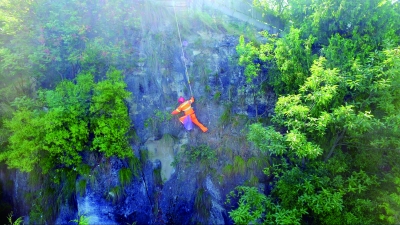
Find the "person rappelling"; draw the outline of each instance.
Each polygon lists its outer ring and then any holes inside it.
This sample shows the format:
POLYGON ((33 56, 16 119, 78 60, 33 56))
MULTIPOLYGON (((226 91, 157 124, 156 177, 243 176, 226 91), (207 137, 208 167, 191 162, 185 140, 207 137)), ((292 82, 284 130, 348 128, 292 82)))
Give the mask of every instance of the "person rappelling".
POLYGON ((185 100, 181 95, 177 101, 181 104, 170 114, 175 115, 176 115, 180 113, 180 112, 184 112, 184 116, 180 117, 179 119, 186 129, 189 130, 193 129, 193 123, 199 127, 203 132, 207 132, 208 128, 203 125, 203 124, 199 122, 193 109, 191 105, 194 101, 193 93, 191 87, 186 64, 186 60, 184 56, 182 41, 180 34, 180 32, 175 10, 175 5, 173 5, 176 24, 177 26, 179 41, 181 46, 182 54, 182 60, 185 67, 185 71, 186 79, 187 79, 190 91, 192 97, 189 100, 185 101, 185 100))
POLYGON ((183 116, 179 118, 180 122, 184 125, 187 130, 191 130, 193 127, 193 123, 199 127, 203 132, 207 132, 208 128, 203 125, 203 124, 199 122, 193 109, 191 105, 194 101, 194 97, 193 96, 188 100, 184 101, 186 100, 181 96, 180 98, 179 96, 178 102, 181 104, 170 114, 175 115, 176 115, 180 113, 180 112, 184 112, 184 116, 183 116))

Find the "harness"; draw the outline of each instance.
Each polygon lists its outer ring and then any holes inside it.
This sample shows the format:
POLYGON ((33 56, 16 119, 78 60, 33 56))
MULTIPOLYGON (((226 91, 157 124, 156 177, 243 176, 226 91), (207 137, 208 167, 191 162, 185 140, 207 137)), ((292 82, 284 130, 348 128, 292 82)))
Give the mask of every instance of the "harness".
POLYGON ((194 113, 193 109, 190 103, 189 102, 189 101, 190 100, 186 101, 179 106, 178 109, 175 109, 179 112, 181 112, 181 111, 185 112, 185 115, 190 114, 192 113, 188 112, 188 111, 192 110, 193 114, 194 113), (188 108, 185 108, 186 107, 188 108), (182 109, 183 108, 185 109, 182 109), (187 112, 189 113, 186 113, 187 112))
POLYGON ((191 105, 190 107, 182 111, 184 111, 185 112, 191 109, 192 109, 191 105))

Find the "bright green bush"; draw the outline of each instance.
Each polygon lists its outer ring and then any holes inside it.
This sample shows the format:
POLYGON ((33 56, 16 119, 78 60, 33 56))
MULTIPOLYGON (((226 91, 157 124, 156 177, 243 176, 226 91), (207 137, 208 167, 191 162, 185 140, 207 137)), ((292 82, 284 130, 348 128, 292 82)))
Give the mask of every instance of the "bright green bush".
POLYGON ((126 84, 123 80, 122 73, 116 70, 113 70, 107 73, 107 79, 96 84, 93 91, 92 102, 90 106, 90 112, 91 118, 90 123, 94 138, 90 149, 104 153, 107 158, 114 155, 122 158, 134 156, 133 155, 128 142, 127 134, 130 128, 130 120, 127 107, 124 101, 131 95, 126 89, 126 84))
MULTIPOLYGON (((249 200, 248 194, 264 195, 244 188, 236 197, 240 204, 229 214, 236 223, 295 224, 362 224, 399 223, 399 217, 394 213, 399 206, 398 173, 400 169, 398 162, 400 144, 399 139, 400 113, 400 51, 398 34, 400 17, 399 10, 400 4, 396 2, 374 0, 364 1, 297 1, 287 1, 287 7, 281 7, 282 0, 268 5, 256 0, 259 5, 275 12, 280 10, 279 16, 289 24, 282 38, 266 40, 270 43, 275 43, 272 50, 265 51, 251 43, 245 43, 242 37, 236 50, 240 56, 239 65, 256 67, 264 59, 260 53, 264 52, 271 57, 266 61, 277 70, 271 69, 272 84, 279 95, 272 120, 268 126, 258 123, 249 126, 248 140, 257 148, 270 154, 269 162, 270 166, 262 171, 271 179, 266 185, 271 189, 263 203, 256 206, 249 200), (264 210, 259 216, 253 217, 252 213, 264 210)), ((261 71, 256 69, 252 74, 252 78, 261 71)))
POLYGON ((39 92, 38 105, 43 105, 43 107, 30 108, 22 107, 15 112, 13 118, 5 123, 12 133, 9 140, 10 146, 8 150, 0 154, 0 159, 5 161, 10 167, 29 172, 37 166, 41 167, 43 173, 47 173, 51 169, 55 167, 76 168, 81 168, 82 158, 81 153, 88 150, 102 152, 106 157, 117 156, 121 158, 134 156, 129 146, 127 134, 130 128, 130 121, 125 101, 129 94, 125 89, 126 85, 122 78, 122 73, 112 69, 107 75, 107 79, 96 84, 91 74, 79 74, 75 81, 63 81, 53 90, 44 90, 39 92))

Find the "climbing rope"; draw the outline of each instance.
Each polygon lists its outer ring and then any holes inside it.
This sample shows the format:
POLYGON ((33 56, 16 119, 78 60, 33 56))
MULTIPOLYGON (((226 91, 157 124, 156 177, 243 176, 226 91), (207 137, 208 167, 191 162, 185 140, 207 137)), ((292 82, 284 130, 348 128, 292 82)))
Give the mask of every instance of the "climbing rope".
POLYGON ((186 78, 188 82, 188 84, 190 91, 192 97, 193 95, 193 94, 189 78, 188 73, 186 62, 184 54, 182 42, 181 38, 180 31, 177 18, 175 10, 175 0, 173 3, 173 7, 175 18, 177 28, 178 32, 179 39, 181 47, 182 54, 182 58, 185 68, 185 72, 186 78))

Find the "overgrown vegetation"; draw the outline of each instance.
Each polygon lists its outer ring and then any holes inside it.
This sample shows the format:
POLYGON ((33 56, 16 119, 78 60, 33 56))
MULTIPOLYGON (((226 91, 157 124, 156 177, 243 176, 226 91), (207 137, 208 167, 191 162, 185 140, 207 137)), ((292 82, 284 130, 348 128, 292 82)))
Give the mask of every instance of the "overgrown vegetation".
MULTIPOLYGON (((74 81, 64 81, 58 84, 54 90, 39 90, 36 99, 24 98, 17 98, 14 104, 17 109, 13 117, 5 122, 5 126, 10 130, 9 148, 0 153, 0 159, 4 160, 9 167, 28 172, 35 170, 37 178, 31 173, 35 183, 42 179, 47 181, 38 183, 40 189, 49 190, 49 192, 41 190, 39 196, 33 194, 31 201, 36 203, 31 212, 31 220, 46 221, 46 205, 52 205, 56 208, 66 199, 74 198, 76 187, 75 183, 79 174, 86 178, 80 180, 77 191, 82 195, 85 191, 90 171, 90 167, 85 164, 92 163, 84 160, 82 153, 86 151, 94 152, 107 158, 114 156, 122 158, 135 158, 129 145, 127 133, 131 126, 126 106, 124 102, 129 95, 125 89, 126 85, 122 78, 122 72, 112 69, 107 74, 106 79, 95 83, 92 75, 88 73, 78 75, 74 81), (57 201, 58 204, 46 204, 45 198, 51 201, 57 201), (59 194, 55 195, 58 189, 62 190, 59 194), (49 181, 46 177, 52 177, 49 181)), ((123 169, 120 178, 122 185, 129 183, 133 172, 129 169, 123 169)), ((47 212, 56 212, 56 210, 47 212)))
MULTIPOLYGON (((263 32, 265 43, 256 42, 257 34, 245 23, 229 24, 212 15, 196 12, 179 19, 182 34, 190 34, 202 29, 197 40, 188 40, 198 49, 206 48, 214 33, 242 34, 236 47, 239 58, 238 64, 244 67, 246 87, 231 87, 228 94, 212 83, 220 83, 220 73, 210 70, 205 53, 199 51, 188 71, 191 77, 200 76, 200 85, 210 100, 215 104, 225 103, 224 111, 214 122, 220 126, 232 128, 247 122, 238 115, 234 115, 236 108, 230 103, 236 90, 240 107, 265 95, 265 87, 272 88, 279 97, 273 118, 265 124, 256 114, 258 122, 249 126, 247 138, 261 154, 251 153, 242 135, 229 136, 217 131, 211 141, 218 149, 206 145, 188 146, 173 164, 196 166, 198 188, 194 197, 195 216, 192 222, 208 223, 212 206, 212 197, 204 185, 207 175, 226 183, 240 176, 248 178, 228 196, 233 210, 228 214, 237 224, 395 224, 400 223, 400 170, 397 160, 399 156, 400 52, 400 33, 399 2, 379 0, 310 0, 254 0, 255 4, 287 28, 280 35, 263 32), (268 177, 267 181, 258 178, 261 171, 268 177)), ((133 155, 128 143, 131 126, 127 113, 126 100, 129 96, 121 73, 133 71, 135 64, 142 68, 147 62, 155 74, 166 68, 166 76, 174 64, 175 49, 164 43, 172 41, 168 32, 151 33, 144 49, 151 48, 150 54, 133 57, 139 52, 136 31, 140 28, 135 1, 114 0, 97 2, 77 0, 44 1, 0 0, 0 159, 11 167, 30 172, 29 191, 25 197, 30 206, 30 221, 37 224, 52 223, 61 204, 74 205, 76 194, 84 196, 88 185, 96 185, 96 176, 111 169, 109 158, 115 156, 127 159, 118 174, 119 183, 111 185, 103 191, 107 199, 115 203, 123 199, 125 186, 129 185, 147 159, 144 150, 141 162, 133 155)), ((156 110, 144 124, 155 131, 172 116, 167 112, 156 110)), ((157 11, 151 4, 145 6, 148 13, 144 27, 157 26, 157 19, 170 17, 167 10, 157 11)), ((152 174, 157 178, 156 185, 162 185, 159 168, 152 174)), ((74 222, 85 225, 88 219, 80 215, 74 222)), ((233 56, 228 60, 230 65, 236 60, 233 56)))
POLYGON ((94 83, 92 74, 79 74, 74 81, 63 81, 53 90, 39 90, 37 99, 22 98, 15 100, 14 105, 18 108, 12 119, 5 122, 6 126, 11 132, 9 149, 0 153, 0 159, 5 160, 9 167, 29 172, 38 166, 44 174, 55 168, 74 168, 79 171, 82 164, 82 157, 80 152, 86 150, 102 152, 106 157, 117 156, 121 158, 133 157, 126 134, 131 126, 124 101, 129 95, 125 89, 126 85, 122 79, 122 73, 116 70, 111 70, 104 81, 94 83))
POLYGON ((163 111, 159 110, 155 110, 153 115, 149 118, 145 120, 144 125, 147 128, 151 128, 153 132, 157 132, 157 131, 162 124, 171 120, 172 119, 172 115, 170 113, 163 111))
POLYGON ((80 215, 79 214, 78 219, 73 220, 70 222, 73 222, 77 224, 78 225, 89 225, 89 220, 86 216, 82 215, 80 215))
POLYGON ((254 123, 249 128, 248 139, 257 148, 271 156, 265 160, 271 164, 263 172, 272 180, 267 184, 273 188, 267 195, 253 187, 239 186, 230 195, 234 208, 229 214, 236 224, 260 223, 273 224, 396 224, 400 222, 398 214, 400 207, 398 183, 400 165, 395 161, 400 155, 399 131, 400 119, 399 109, 400 61, 399 33, 400 4, 396 2, 374 0, 364 1, 335 1, 254 1, 260 6, 286 23, 285 33, 281 38, 265 33, 269 41, 259 45, 247 42, 241 36, 237 50, 240 56, 239 64, 245 67, 245 74, 249 83, 255 78, 267 70, 270 78, 268 82, 279 96, 271 124, 254 123))
MULTIPOLYGON (((215 151, 210 147, 204 144, 197 146, 192 146, 186 145, 184 149, 185 150, 180 153, 179 153, 177 159, 176 157, 175 161, 177 160, 180 161, 184 165, 188 165, 197 163, 201 166, 203 167, 212 166, 216 163, 217 159, 217 157, 215 151)), ((172 163, 176 166, 178 162, 174 162, 172 163)))
POLYGON ((8 224, 6 225, 18 225, 23 224, 23 220, 22 217, 20 217, 13 221, 13 212, 11 212, 8 216, 7 218, 8 222, 8 224))
MULTIPOLYGON (((132 69, 134 42, 132 34, 138 29, 140 21, 132 2, 118 0, 101 4, 85 1, 62 1, 49 2, 41 0, 27 1, 5 1, 0 1, 0 77, 2 81, 0 87, 0 134, 0 160, 5 161, 10 168, 17 168, 22 171, 30 172, 29 192, 26 197, 30 210, 30 221, 37 224, 50 223, 58 212, 59 206, 67 202, 74 206, 75 193, 84 194, 87 185, 94 185, 94 173, 98 173, 98 168, 94 167, 92 157, 104 159, 112 156, 134 159, 132 152, 128 143, 129 138, 127 134, 131 127, 126 101, 129 96, 123 78, 122 71, 128 71, 132 69), (122 68, 121 71, 111 68, 122 68), (75 185, 77 178, 79 183, 75 185)), ((130 165, 132 174, 136 174, 139 165, 130 165)), ((126 183, 128 178, 124 176, 122 182, 126 183)))

